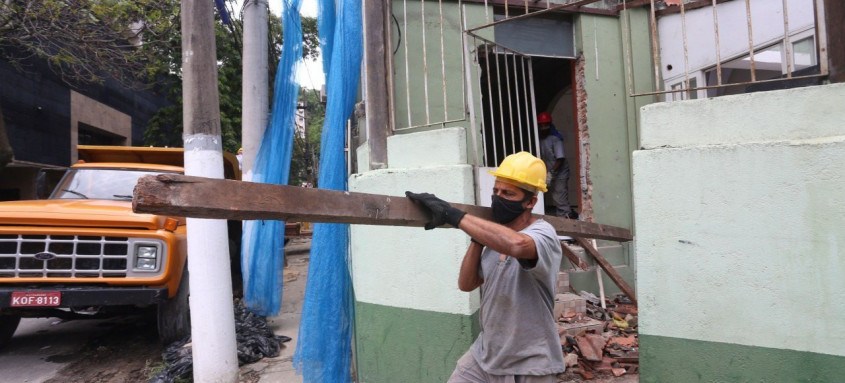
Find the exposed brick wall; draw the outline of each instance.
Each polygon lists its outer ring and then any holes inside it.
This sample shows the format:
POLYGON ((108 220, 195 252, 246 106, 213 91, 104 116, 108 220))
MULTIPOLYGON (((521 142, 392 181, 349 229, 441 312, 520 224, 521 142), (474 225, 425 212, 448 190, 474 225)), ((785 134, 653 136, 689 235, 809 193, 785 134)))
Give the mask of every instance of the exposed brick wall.
POLYGON ((579 154, 578 163, 580 179, 579 181, 580 189, 579 197, 581 210, 578 217, 582 220, 592 222, 594 219, 592 200, 592 182, 590 176, 590 149, 589 134, 587 118, 587 104, 588 96, 585 87, 585 61, 583 56, 579 56, 575 62, 575 84, 577 135, 577 145, 579 145, 579 154))

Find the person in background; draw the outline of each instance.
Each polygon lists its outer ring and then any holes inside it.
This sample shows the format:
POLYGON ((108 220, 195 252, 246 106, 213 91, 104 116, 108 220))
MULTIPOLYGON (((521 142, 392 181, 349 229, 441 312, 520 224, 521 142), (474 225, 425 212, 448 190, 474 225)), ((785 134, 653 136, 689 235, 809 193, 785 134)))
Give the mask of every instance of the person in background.
POLYGON ((538 115, 537 119, 540 142, 540 151, 541 157, 546 166, 548 172, 546 178, 548 189, 545 200, 546 208, 546 214, 567 218, 575 218, 569 202, 568 192, 569 174, 569 165, 565 156, 563 139, 552 123, 551 115, 547 112, 543 112, 538 115))

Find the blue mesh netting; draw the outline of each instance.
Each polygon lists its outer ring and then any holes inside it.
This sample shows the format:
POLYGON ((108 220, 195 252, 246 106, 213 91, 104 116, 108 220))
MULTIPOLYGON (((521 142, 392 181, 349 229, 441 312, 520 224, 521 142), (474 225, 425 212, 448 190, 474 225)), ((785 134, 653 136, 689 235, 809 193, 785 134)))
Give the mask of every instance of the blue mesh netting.
MULTIPOLYGON (((302 55, 302 38, 300 12, 300 0, 284 0, 282 13, 283 43, 281 58, 277 68, 271 116, 256 157, 253 173, 253 182, 283 185, 288 184, 293 140, 294 116, 299 90, 299 86, 295 78, 296 66, 302 55)), ((284 222, 271 220, 244 221, 242 248, 242 272, 244 283, 244 296, 247 307, 258 314, 267 316, 278 314, 281 306, 284 256, 283 250, 284 222)))
MULTIPOLYGON (((302 374, 305 382, 322 382, 337 383, 350 381, 352 323, 353 319, 353 295, 348 263, 348 250, 349 238, 348 225, 317 223, 314 228, 309 269, 297 347, 294 357, 294 364, 298 372, 302 374)), ((329 62, 326 77, 328 102, 322 134, 319 187, 325 189, 346 190, 347 177, 344 151, 346 122, 353 110, 359 81, 362 52, 362 22, 360 1, 348 1, 320 0, 319 5, 318 27, 321 39, 322 57, 329 62)))

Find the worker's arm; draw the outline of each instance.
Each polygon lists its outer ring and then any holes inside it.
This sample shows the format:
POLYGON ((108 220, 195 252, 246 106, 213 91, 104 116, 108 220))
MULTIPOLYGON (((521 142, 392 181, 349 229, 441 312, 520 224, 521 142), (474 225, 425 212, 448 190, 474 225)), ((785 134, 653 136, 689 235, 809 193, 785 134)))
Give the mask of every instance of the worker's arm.
POLYGON ((537 259, 537 251, 535 242, 530 236, 513 230, 505 226, 467 214, 460 221, 458 227, 476 240, 500 253, 517 258, 530 260, 537 259))
POLYGON ((461 291, 468 292, 472 291, 479 287, 483 283, 483 279, 481 276, 481 253, 484 246, 476 242, 471 242, 468 248, 461 264, 458 281, 458 286, 461 291))
POLYGON ((535 242, 531 237, 502 225, 473 216, 451 206, 448 202, 444 201, 429 193, 418 193, 406 192, 407 197, 423 206, 431 213, 432 219, 425 226, 426 231, 442 225, 447 224, 460 229, 467 233, 474 239, 502 254, 521 259, 532 260, 537 259, 537 251, 535 242))

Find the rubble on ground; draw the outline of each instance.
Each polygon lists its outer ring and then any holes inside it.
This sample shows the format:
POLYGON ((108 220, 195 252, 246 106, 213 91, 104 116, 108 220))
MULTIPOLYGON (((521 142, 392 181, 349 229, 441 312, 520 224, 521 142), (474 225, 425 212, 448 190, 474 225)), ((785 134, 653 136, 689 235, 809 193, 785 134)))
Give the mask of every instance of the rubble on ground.
MULTIPOLYGON (((266 318, 250 311, 240 299, 236 299, 234 306, 238 362, 240 366, 257 362, 265 357, 277 357, 284 343, 290 341, 291 337, 276 335, 267 324, 266 318)), ((162 354, 165 365, 163 369, 149 380, 150 383, 169 383, 190 378, 193 370, 192 359, 192 347, 191 338, 189 337, 169 344, 162 354)))
POLYGON ((558 330, 564 355, 564 361, 567 367, 566 372, 558 376, 558 380, 566 382, 618 377, 628 374, 637 374, 639 366, 638 360, 639 350, 637 327, 637 307, 626 297, 620 294, 611 299, 606 299, 604 309, 601 304, 601 299, 586 291, 582 291, 578 294, 569 293, 557 294, 554 312, 558 322, 558 330))

